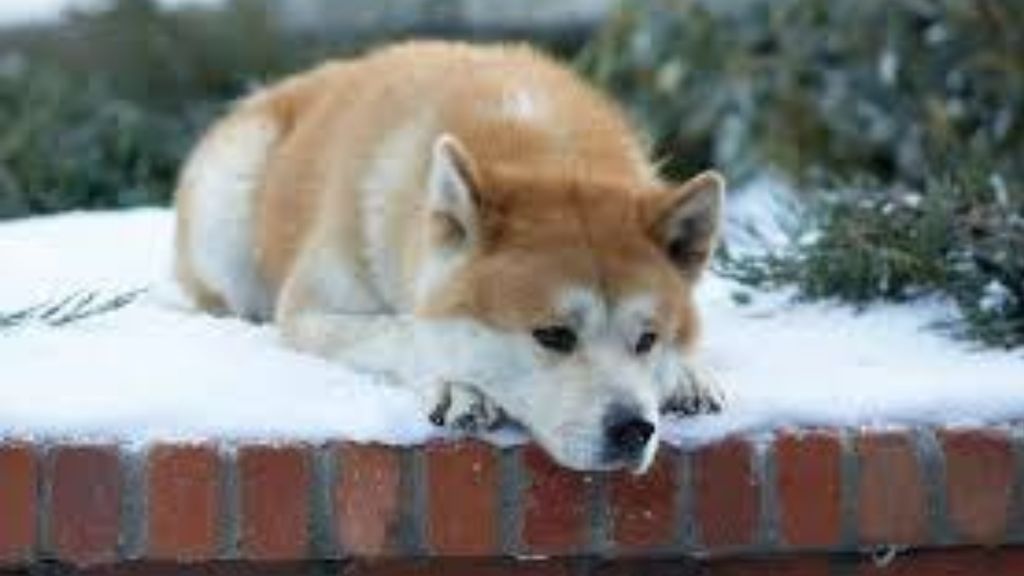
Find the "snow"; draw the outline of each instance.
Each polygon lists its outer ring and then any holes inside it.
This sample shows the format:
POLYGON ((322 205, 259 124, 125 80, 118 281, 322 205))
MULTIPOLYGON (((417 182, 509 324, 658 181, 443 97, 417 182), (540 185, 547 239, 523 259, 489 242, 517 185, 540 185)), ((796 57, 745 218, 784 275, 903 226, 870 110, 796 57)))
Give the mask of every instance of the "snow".
POLYGON ((334 436, 360 440, 381 440, 398 443, 424 439, 431 431, 411 395, 318 359, 288 351, 280 345, 272 328, 251 325, 236 319, 208 317, 189 310, 169 278, 172 229, 171 213, 160 210, 137 210, 132 212, 76 214, 19 221, 0 225, 0 257, 5 277, 0 286, 0 310, 15 310, 82 290, 96 290, 114 294, 148 286, 149 292, 142 301, 121 310, 58 329, 37 325, 0 333, 0 361, 6 375, 0 386, 0 436, 57 437, 66 436, 125 440, 289 437, 315 439, 334 436))
POLYGON ((730 192, 726 213, 727 240, 730 252, 736 256, 782 251, 790 244, 801 230, 800 219, 800 205, 791 185, 784 177, 766 171, 742 188, 730 192))
MULTIPOLYGON (((426 422, 410 392, 386 386, 340 366, 282 348, 274 328, 201 315, 188 309, 168 279, 173 216, 166 210, 147 209, 114 213, 76 213, 0 224, 0 311, 11 311, 80 290, 103 290, 112 294, 149 286, 145 298, 120 310, 55 329, 38 323, 0 332, 0 436, 97 438, 142 443, 156 439, 298 439, 315 441, 331 437, 399 443, 418 442, 436 433, 426 422)), ((930 328, 937 321, 948 319, 951 308, 938 300, 898 306, 874 306, 861 314, 833 304, 795 304, 786 292, 759 293, 711 275, 698 291, 705 318, 704 356, 724 386, 730 402, 724 414, 670 422, 666 436, 681 443, 700 443, 738 432, 756 434, 796 425, 883 426, 996 423, 1024 417, 1024 357, 1020 353, 975 350, 930 328), (740 291, 752 298, 748 305, 737 304, 740 291)))

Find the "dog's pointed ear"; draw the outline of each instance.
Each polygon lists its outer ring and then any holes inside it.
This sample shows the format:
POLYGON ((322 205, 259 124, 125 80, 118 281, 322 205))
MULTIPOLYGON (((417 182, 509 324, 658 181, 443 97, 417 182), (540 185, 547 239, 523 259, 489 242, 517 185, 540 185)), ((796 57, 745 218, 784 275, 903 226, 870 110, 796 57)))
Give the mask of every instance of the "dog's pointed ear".
POLYGON ((473 158, 456 137, 450 134, 442 134, 434 141, 428 179, 428 209, 432 217, 435 230, 435 238, 444 244, 450 245, 464 245, 477 241, 480 222, 480 212, 479 178, 473 158))
POLYGON ((705 171, 680 185, 648 197, 643 206, 643 215, 648 232, 655 243, 662 248, 681 273, 688 278, 696 280, 707 265, 715 247, 721 226, 726 184, 724 178, 716 171, 705 171))

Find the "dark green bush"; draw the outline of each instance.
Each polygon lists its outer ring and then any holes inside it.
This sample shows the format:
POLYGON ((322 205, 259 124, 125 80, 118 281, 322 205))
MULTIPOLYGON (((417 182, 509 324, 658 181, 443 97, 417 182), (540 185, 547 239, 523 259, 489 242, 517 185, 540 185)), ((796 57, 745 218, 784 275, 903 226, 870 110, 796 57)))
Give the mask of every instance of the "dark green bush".
POLYGON ((628 4, 579 58, 582 69, 628 104, 640 123, 650 128, 669 175, 681 177, 711 163, 723 167, 735 183, 769 167, 785 172, 803 189, 812 238, 778 254, 723 258, 718 265, 726 273, 752 283, 795 283, 806 298, 837 298, 861 304, 880 298, 901 300, 933 292, 948 295, 958 303, 966 322, 959 327, 965 334, 999 346, 1024 345, 1024 68, 1024 3, 987 0, 756 0, 717 2, 710 0, 663 0, 628 4))
POLYGON ((71 14, 67 22, 56 28, 0 34, 0 198, 0 218, 83 208, 105 208, 168 203, 179 164, 203 127, 231 101, 255 86, 328 56, 342 56, 360 46, 347 44, 345 39, 327 42, 288 37, 277 28, 263 0, 233 0, 221 8, 165 11, 152 0, 114 0, 103 10, 71 14))
POLYGON ((670 170, 689 171, 712 162, 745 176, 769 163, 818 184, 869 173, 886 182, 897 180, 921 186, 934 168, 929 161, 941 155, 980 154, 999 172, 1021 177, 1020 152, 1024 143, 1024 28, 1024 3, 991 0, 776 0, 657 0, 628 4, 579 58, 582 69, 621 98, 655 137, 658 151, 668 158, 670 170))
POLYGON ((200 114, 196 105, 180 114, 160 113, 145 109, 135 102, 114 97, 101 80, 77 82, 52 68, 38 68, 6 71, 0 78, 0 124, 5 127, 0 136, 0 218, 33 213, 45 213, 78 208, 91 208, 159 203, 168 199, 179 160, 206 114, 200 114))
POLYGON ((888 191, 874 182, 874 187, 865 187, 866 182, 844 191, 829 191, 808 199, 813 221, 804 223, 814 236, 811 242, 797 243, 784 252, 734 258, 726 251, 718 266, 723 273, 752 285, 773 286, 796 284, 805 298, 836 298, 862 306, 878 299, 901 301, 932 293, 944 294, 956 302, 964 320, 947 326, 957 333, 992 345, 1010 348, 1024 344, 1024 217, 1024 200, 1019 193, 1010 196, 1004 182, 992 182, 981 173, 958 170, 957 175, 929 178, 922 193, 905 190, 888 191))
POLYGON ((221 12, 163 12, 152 1, 120 0, 101 12, 73 15, 67 25, 5 42, 0 70, 0 218, 81 208, 101 208, 166 203, 170 197, 178 165, 202 126, 232 98, 243 92, 248 84, 279 71, 286 65, 275 57, 273 32, 258 2, 233 2, 221 12))

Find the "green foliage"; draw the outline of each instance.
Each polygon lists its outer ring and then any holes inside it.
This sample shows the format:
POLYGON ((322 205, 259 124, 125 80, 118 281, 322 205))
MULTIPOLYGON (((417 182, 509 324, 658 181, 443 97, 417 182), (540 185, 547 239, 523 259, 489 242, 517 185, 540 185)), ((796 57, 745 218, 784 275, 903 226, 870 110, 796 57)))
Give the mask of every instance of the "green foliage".
POLYGON ((726 250, 717 266, 722 273, 752 285, 776 287, 794 283, 804 298, 835 298, 863 306, 877 299, 901 301, 932 293, 944 294, 957 303, 964 321, 949 326, 955 333, 995 346, 1009 348, 1024 345, 1024 197, 1018 187, 1012 194, 1003 181, 984 176, 986 172, 958 168, 944 176, 928 178, 922 192, 882 187, 877 181, 862 181, 848 188, 826 191, 807 200, 813 220, 804 223, 803 235, 811 235, 781 253, 773 252, 755 256, 734 257, 726 250))
POLYGON ((30 213, 43 213, 78 208, 135 205, 167 201, 178 162, 195 131, 197 120, 187 115, 160 114, 147 111, 137 103, 112 97, 107 87, 100 81, 75 82, 64 74, 49 68, 10 70, 0 77, 0 122, 5 128, 0 135, 0 218, 30 213))
POLYGON ((869 173, 886 182, 897 180, 920 185, 929 177, 930 159, 946 153, 984 155, 996 170, 1021 176, 1020 151, 1024 145, 1024 32, 1024 3, 989 0, 748 0, 724 2, 709 0, 657 0, 629 4, 582 54, 579 63, 584 72, 619 96, 655 137, 658 151, 668 158, 670 172, 688 172, 712 162, 744 176, 768 163, 822 183, 869 173))
POLYGON ((804 237, 783 253, 738 257, 725 253, 718 266, 724 272, 752 284, 795 284, 805 298, 838 298, 861 306, 876 299, 903 300, 930 293, 946 294, 958 303, 965 321, 957 330, 987 343, 1010 347, 1024 344, 1024 60, 1024 3, 989 0, 752 0, 724 3, 707 0, 660 0, 626 6, 579 58, 581 69, 627 102, 638 121, 650 129, 669 176, 683 177, 710 163, 723 167, 735 182, 772 165, 817 194, 804 194, 808 218, 804 237))
POLYGON ((340 43, 329 47, 285 38, 276 30, 262 1, 236 0, 220 10, 163 11, 151 0, 118 0, 101 12, 75 14, 63 28, 0 39, 0 163, 0 218, 73 209, 115 207, 168 203, 178 166, 202 128, 233 99, 244 93, 250 85, 300 67, 329 51, 344 53, 340 43))

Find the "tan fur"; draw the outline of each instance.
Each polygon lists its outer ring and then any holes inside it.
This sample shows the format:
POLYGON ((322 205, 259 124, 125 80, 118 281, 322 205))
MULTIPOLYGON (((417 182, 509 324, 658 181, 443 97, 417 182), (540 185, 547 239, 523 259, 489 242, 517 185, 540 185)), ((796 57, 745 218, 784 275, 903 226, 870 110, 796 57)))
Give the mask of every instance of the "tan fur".
MULTIPOLYGON (((419 113, 425 102, 444 96, 432 120, 436 133, 443 129, 457 135, 482 165, 495 166, 495 174, 547 174, 553 184, 563 176, 578 180, 607 178, 618 180, 615 194, 649 186, 651 175, 649 166, 638 163, 643 151, 625 121, 609 103, 571 74, 527 47, 516 46, 477 48, 462 45, 422 42, 386 49, 356 61, 329 64, 265 89, 241 103, 233 114, 269 114, 284 127, 288 135, 276 150, 259 196, 257 228, 259 266, 269 284, 278 290, 292 267, 301 244, 315 232, 314 211, 334 229, 329 235, 343 235, 338 244, 353 254, 359 254, 357 184, 366 163, 367 148, 399 122, 419 113), (472 105, 519 83, 550 87, 550 116, 558 120, 545 126, 525 126, 498 116, 482 119, 472 105)), ((404 206, 417 207, 421 202, 420 178, 415 185, 397 192, 404 206)), ((401 234, 415 214, 407 214, 392 226, 401 234)), ((187 226, 187 204, 179 203, 183 226, 187 226)), ((186 283, 204 292, 193 277, 186 283)), ((187 279, 187 261, 178 267, 187 279)), ((420 171, 425 171, 425 158, 420 158, 420 171)), ((528 211, 529 199, 521 202, 528 211)))
POLYGON ((518 175, 507 173, 493 180, 483 179, 480 187, 487 192, 491 218, 487 220, 481 257, 434 300, 425 304, 425 314, 462 315, 476 318, 510 331, 554 323, 554 309, 537 305, 554 303, 556 292, 574 285, 596 285, 604 287, 610 300, 619 301, 641 291, 665 295, 658 317, 662 334, 677 332, 686 347, 696 338, 697 320, 690 302, 689 285, 668 265, 664 256, 652 245, 636 199, 627 183, 565 176, 546 176, 525 171, 518 175), (532 257, 543 252, 544 260, 532 257))
MULTIPOLYGON (((657 295, 656 329, 666 341, 689 350, 698 334, 691 290, 713 247, 714 230, 685 247, 685 254, 669 254, 661 232, 666 215, 700 189, 721 183, 713 174, 680 189, 659 180, 639 138, 618 109, 568 70, 528 47, 509 45, 484 47, 442 42, 412 42, 380 50, 354 60, 332 62, 263 89, 243 101, 205 137, 184 171, 216 170, 204 149, 232 137, 231 127, 271 125, 266 161, 259 164, 251 194, 250 245, 245 253, 271 305, 254 316, 276 320, 293 346, 329 356, 339 342, 300 322, 308 312, 371 314, 410 314, 423 318, 469 318, 501 332, 522 333, 560 321, 555 305, 559 294, 576 286, 591 286, 612 304, 638 294, 657 295), (471 184, 480 215, 479 238, 465 262, 421 294, 431 252, 459 241, 460 230, 452 220, 427 210, 425 188, 431 166, 432 144, 447 133, 464 149, 463 177, 471 184)), ((231 279, 205 277, 195 264, 195 255, 213 240, 193 232, 195 218, 210 217, 196 209, 194 194, 217 194, 216 190, 196 191, 185 177, 177 193, 178 227, 176 272, 182 284, 200 306, 215 312, 229 307, 231 279)), ((251 178, 259 148, 239 153, 236 169, 251 178)))

